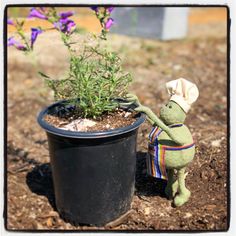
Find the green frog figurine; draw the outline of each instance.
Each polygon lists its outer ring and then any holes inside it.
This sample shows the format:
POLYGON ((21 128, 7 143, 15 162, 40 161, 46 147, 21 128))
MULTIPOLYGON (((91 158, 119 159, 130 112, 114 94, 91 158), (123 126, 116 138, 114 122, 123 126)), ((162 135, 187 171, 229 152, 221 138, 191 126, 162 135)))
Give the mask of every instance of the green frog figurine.
POLYGON ((195 153, 195 145, 191 134, 187 126, 184 125, 186 114, 189 110, 192 103, 196 101, 199 95, 198 89, 196 85, 185 79, 181 78, 176 80, 171 81, 166 84, 167 90, 170 95, 170 99, 168 103, 160 109, 160 119, 155 115, 150 108, 141 105, 137 97, 132 94, 128 94, 127 97, 128 103, 124 104, 129 105, 135 103, 137 106, 134 111, 143 112, 147 115, 147 120, 154 126, 149 136, 149 140, 147 160, 147 171, 150 176, 167 180, 167 185, 165 189, 166 195, 170 198, 174 198, 174 206, 180 206, 187 202, 191 194, 185 185, 185 179, 186 175, 185 170, 187 165, 193 160, 195 153), (177 178, 175 181, 174 174, 175 169, 177 172, 177 178))

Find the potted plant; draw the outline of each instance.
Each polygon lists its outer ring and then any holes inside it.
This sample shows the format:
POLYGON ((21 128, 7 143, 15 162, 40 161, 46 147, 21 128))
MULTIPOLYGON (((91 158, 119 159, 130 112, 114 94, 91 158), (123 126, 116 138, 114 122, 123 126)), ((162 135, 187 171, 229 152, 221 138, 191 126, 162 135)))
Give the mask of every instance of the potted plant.
MULTIPOLYGON (((132 112, 122 109, 118 104, 126 95, 128 86, 131 81, 131 75, 123 71, 120 59, 116 53, 108 51, 100 46, 100 40, 106 40, 106 35, 114 21, 110 16, 114 7, 91 7, 99 20, 102 28, 101 34, 93 37, 99 42, 94 45, 85 45, 80 52, 73 48, 74 43, 72 39, 74 35, 78 33, 75 22, 70 18, 74 13, 70 11, 58 13, 54 7, 48 8, 40 7, 31 9, 29 16, 42 19, 51 23, 54 29, 58 31, 64 44, 67 48, 70 56, 70 61, 67 76, 61 79, 53 79, 41 72, 40 75, 44 77, 46 84, 53 90, 56 102, 43 109, 38 116, 38 123, 46 132, 48 141, 57 209, 62 218, 76 225, 81 224, 103 225, 119 217, 129 209, 134 191, 136 156, 136 140, 138 128, 145 120, 144 114, 132 112)), ((23 29, 24 22, 8 19, 8 23, 15 26, 18 39, 11 36, 8 40, 8 46, 12 46, 28 54, 32 52, 37 37, 45 31, 42 27, 31 28, 31 36, 29 40, 23 29)))

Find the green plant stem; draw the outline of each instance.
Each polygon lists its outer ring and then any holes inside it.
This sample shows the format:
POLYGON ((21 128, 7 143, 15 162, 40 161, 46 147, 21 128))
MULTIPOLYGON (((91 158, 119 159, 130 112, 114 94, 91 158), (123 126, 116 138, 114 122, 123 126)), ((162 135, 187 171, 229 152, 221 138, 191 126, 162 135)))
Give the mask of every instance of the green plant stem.
POLYGON ((25 36, 23 31, 21 30, 18 31, 17 29, 18 36, 19 35, 24 42, 26 46, 28 51, 32 51, 30 46, 29 45, 27 40, 25 36))

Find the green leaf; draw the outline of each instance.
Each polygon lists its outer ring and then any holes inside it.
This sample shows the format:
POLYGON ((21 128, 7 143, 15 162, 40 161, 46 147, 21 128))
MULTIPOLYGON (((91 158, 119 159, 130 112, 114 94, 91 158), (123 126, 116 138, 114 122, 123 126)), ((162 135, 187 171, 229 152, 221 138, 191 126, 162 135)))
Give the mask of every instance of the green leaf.
POLYGON ((52 79, 50 77, 39 71, 38 74, 43 77, 48 79, 52 79))

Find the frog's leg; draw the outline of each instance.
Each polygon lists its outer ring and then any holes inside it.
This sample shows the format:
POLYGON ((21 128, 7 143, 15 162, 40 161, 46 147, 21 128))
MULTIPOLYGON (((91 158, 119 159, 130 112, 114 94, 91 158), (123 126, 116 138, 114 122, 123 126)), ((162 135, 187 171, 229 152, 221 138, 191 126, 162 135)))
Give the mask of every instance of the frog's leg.
POLYGON ((178 190, 179 192, 174 199, 174 205, 176 206, 180 206, 187 202, 188 201, 191 194, 190 191, 186 188, 185 183, 185 170, 186 168, 184 167, 178 170, 178 182, 179 188, 178 190))
POLYGON ((172 197, 176 197, 175 196, 178 190, 179 184, 178 185, 178 180, 176 180, 172 185, 172 197))
POLYGON ((165 189, 165 194, 166 194, 168 198, 173 198, 176 194, 178 190, 178 178, 176 181, 174 178, 174 169, 168 169, 167 173, 168 175, 168 180, 167 185, 165 189))
POLYGON ((172 196, 172 186, 174 179, 174 169, 168 169, 167 171, 168 179, 167 184, 165 188, 165 193, 168 198, 171 198, 172 196))
MULTIPOLYGON (((179 186, 178 179, 176 180, 175 181, 172 185, 172 197, 174 197, 178 191, 179 186)), ((184 175, 184 179, 185 179, 188 173, 185 173, 184 175)))
POLYGON ((166 195, 169 199, 173 197, 173 191, 172 187, 174 182, 174 169, 168 169, 167 172, 168 177, 168 181, 165 189, 165 193, 166 195))

